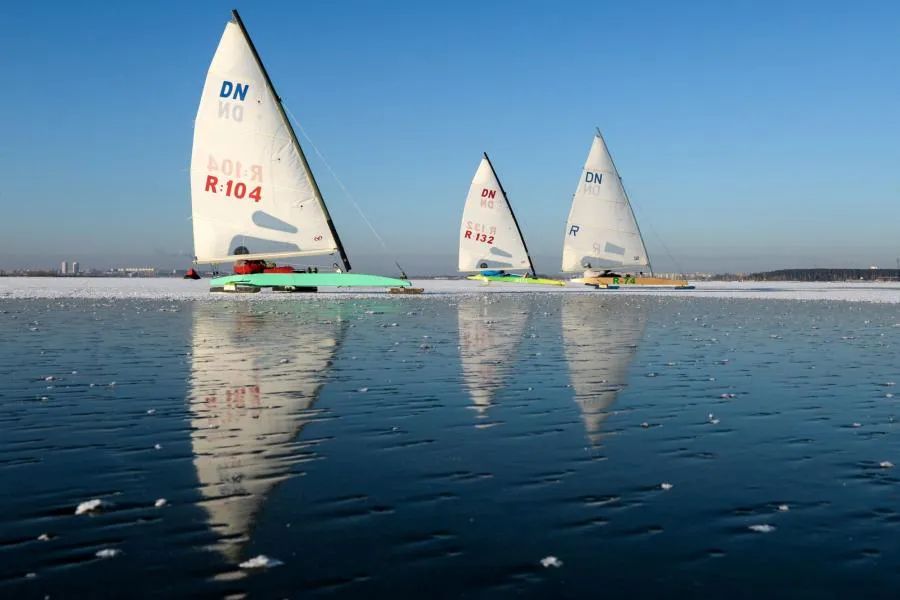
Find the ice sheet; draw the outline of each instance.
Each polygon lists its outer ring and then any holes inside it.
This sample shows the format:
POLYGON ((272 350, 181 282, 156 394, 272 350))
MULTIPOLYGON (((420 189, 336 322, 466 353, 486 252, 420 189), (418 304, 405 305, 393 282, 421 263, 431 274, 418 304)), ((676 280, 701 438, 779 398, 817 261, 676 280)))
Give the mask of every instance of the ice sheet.
MULTIPOLYGON (((690 282, 697 289, 689 290, 625 287, 614 290, 598 290, 579 284, 571 283, 565 287, 492 282, 487 283, 461 279, 412 279, 412 286, 424 288, 424 294, 413 296, 391 296, 398 298, 494 293, 589 294, 620 294, 660 295, 686 297, 749 298, 794 300, 834 300, 860 302, 900 303, 900 282, 845 282, 823 283, 781 282, 690 282)), ((258 294, 213 294, 208 291, 208 281, 171 278, 54 278, 0 277, 0 298, 131 298, 189 300, 212 300, 295 299, 299 296, 304 298, 363 297, 388 295, 386 290, 381 288, 320 288, 319 294, 303 295, 277 293, 266 290, 258 294)))

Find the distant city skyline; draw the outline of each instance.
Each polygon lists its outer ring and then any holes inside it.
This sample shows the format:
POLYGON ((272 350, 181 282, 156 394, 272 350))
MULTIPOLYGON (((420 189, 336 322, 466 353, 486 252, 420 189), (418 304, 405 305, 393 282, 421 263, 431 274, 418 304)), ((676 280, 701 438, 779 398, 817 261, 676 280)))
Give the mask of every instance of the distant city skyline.
MULTIPOLYGON (((900 184, 892 173, 900 160, 900 83, 893 75, 900 50, 900 4, 863 0, 851 11, 836 2, 608 2, 521 3, 511 12, 499 4, 391 2, 377 7, 361 1, 308 4, 277 2, 238 7, 281 96, 302 127, 297 132, 356 272, 396 273, 395 260, 409 273, 455 273, 459 221, 467 189, 484 150, 488 152, 513 206, 539 273, 558 273, 568 208, 596 126, 603 131, 633 204, 656 272, 745 272, 797 267, 896 267, 900 246, 894 223, 900 220, 900 184), (381 246, 327 167, 332 167, 388 247, 381 246)), ((64 260, 95 268, 126 265, 188 268, 192 251, 188 178, 193 121, 207 68, 232 7, 221 2, 163 2, 146 5, 16 3, 5 10, 8 26, 0 47, 9 56, 0 111, 6 151, 0 196, 8 216, 0 227, 0 268, 56 268, 64 260)), ((308 260, 309 264, 330 265, 331 256, 308 260)))

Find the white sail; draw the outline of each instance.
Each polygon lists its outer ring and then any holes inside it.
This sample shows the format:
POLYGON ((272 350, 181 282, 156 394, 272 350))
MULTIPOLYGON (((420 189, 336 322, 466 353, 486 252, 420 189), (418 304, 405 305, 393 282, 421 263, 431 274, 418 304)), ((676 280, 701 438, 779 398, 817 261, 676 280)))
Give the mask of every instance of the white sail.
POLYGON ((313 315, 311 325, 294 324, 286 331, 283 319, 273 314, 254 314, 251 307, 239 307, 230 312, 199 306, 195 308, 192 338, 190 400, 193 460, 210 526, 220 540, 213 547, 232 563, 238 562, 255 520, 267 496, 277 483, 291 476, 293 464, 309 459, 310 452, 298 448, 296 438, 302 427, 314 417, 310 413, 344 330, 343 323, 332 314, 327 315, 334 325, 320 325, 323 315, 313 315))
POLYGON ((579 295, 565 295, 563 299, 561 318, 565 355, 575 400, 579 407, 590 444, 598 445, 602 437, 602 422, 608 416, 610 408, 626 384, 630 365, 644 332, 647 318, 647 308, 641 304, 630 305, 626 310, 617 310, 614 306, 598 304, 595 298, 579 295))
POLYGON ((484 296, 463 297, 458 304, 458 320, 459 346, 463 379, 475 409, 480 416, 486 416, 486 412, 494 403, 494 397, 505 384, 514 362, 519 345, 523 338, 528 314, 525 307, 516 305, 515 299, 505 299, 501 301, 484 296))
POLYGON ((463 212, 460 233, 458 270, 462 272, 486 269, 533 269, 519 228, 505 194, 487 155, 483 156, 470 186, 463 212))
POLYGON ((645 271, 650 272, 648 255, 628 198, 619 175, 604 140, 598 130, 595 136, 577 188, 573 198, 567 222, 563 249, 562 270, 568 272, 614 267, 648 267, 645 271))
POLYGON ((226 26, 208 71, 195 121, 191 165, 192 216, 195 260, 200 263, 215 263, 247 258, 302 256, 335 253, 340 245, 333 235, 326 209, 302 153, 249 38, 235 16, 226 26), (250 256, 233 256, 237 246, 247 247, 250 256))

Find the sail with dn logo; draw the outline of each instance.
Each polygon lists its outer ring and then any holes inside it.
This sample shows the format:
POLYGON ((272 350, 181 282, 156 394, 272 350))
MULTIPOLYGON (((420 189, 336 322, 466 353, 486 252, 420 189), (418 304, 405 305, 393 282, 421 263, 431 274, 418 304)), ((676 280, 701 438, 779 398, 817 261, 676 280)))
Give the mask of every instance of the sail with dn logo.
POLYGON ((628 198, 602 135, 597 130, 570 208, 563 250, 562 271, 573 272, 614 267, 638 267, 650 272, 650 265, 645 246, 628 198))
POLYGON ((562 272, 583 273, 570 281, 601 287, 618 287, 622 285, 640 285, 689 288, 687 280, 653 277, 648 253, 630 202, 612 158, 601 133, 597 130, 574 195, 566 225, 563 247, 562 272))
POLYGON ((519 283, 545 283, 564 285, 561 281, 538 278, 526 246, 524 238, 509 201, 490 160, 485 152, 470 185, 463 211, 459 235, 458 271, 463 272, 481 272, 467 278, 485 281, 507 281, 519 283), (523 274, 507 273, 507 270, 525 270, 523 274))
POLYGON ((410 287, 410 281, 350 272, 350 262, 312 172, 272 82, 237 11, 232 11, 232 20, 226 24, 206 75, 194 124, 190 177, 194 262, 213 265, 214 273, 222 263, 233 263, 234 275, 216 277, 210 281, 210 291, 257 292, 263 287, 283 291, 317 291, 318 286, 337 287, 410 287), (318 267, 308 266, 301 270, 291 265, 277 266, 274 259, 335 255, 328 273, 318 273, 318 267))

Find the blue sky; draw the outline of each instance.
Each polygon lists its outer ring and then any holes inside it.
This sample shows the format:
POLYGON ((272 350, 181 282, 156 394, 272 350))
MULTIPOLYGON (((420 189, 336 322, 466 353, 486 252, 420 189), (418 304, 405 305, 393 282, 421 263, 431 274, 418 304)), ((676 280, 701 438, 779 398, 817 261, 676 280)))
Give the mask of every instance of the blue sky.
POLYGON ((356 272, 391 272, 396 259, 411 273, 455 273, 458 227, 465 195, 483 150, 488 152, 514 207, 539 272, 557 272, 569 205, 596 126, 602 130, 631 197, 656 270, 729 271, 812 266, 895 266, 900 252, 900 184, 895 174, 900 163, 900 3, 888 1, 678 2, 659 1, 373 2, 332 0, 303 2, 6 3, 1 46, 5 94, 0 95, 2 202, 6 218, 0 221, 0 267, 53 265, 64 259, 100 266, 129 263, 187 267, 192 250, 188 174, 193 120, 209 62, 233 7, 238 8, 281 96, 389 247, 381 246, 302 134, 298 133, 356 272))

